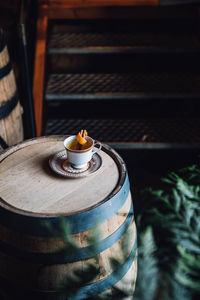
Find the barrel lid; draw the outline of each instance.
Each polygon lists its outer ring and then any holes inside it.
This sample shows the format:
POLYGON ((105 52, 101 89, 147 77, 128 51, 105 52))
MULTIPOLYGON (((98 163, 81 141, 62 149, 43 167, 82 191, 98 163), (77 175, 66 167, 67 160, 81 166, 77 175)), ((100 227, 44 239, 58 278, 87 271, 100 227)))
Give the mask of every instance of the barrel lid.
POLYGON ((99 154, 102 159, 102 167, 94 173, 87 177, 73 179, 60 177, 51 170, 48 163, 50 157, 59 151, 63 151, 63 141, 65 137, 61 136, 50 136, 29 140, 10 148, 0 155, 0 194, 1 198, 0 205, 9 210, 42 216, 70 215, 80 212, 86 211, 97 206, 106 201, 111 196, 117 192, 125 179, 125 166, 119 155, 105 144, 99 154))

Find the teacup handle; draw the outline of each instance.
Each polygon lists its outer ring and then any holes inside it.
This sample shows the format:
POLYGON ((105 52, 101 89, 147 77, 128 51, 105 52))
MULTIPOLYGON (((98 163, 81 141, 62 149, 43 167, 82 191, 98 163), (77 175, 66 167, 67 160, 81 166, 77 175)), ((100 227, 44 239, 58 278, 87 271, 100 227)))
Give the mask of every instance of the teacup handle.
POLYGON ((95 140, 94 142, 94 146, 98 146, 98 148, 92 150, 93 153, 96 153, 100 151, 102 147, 102 146, 101 142, 95 140))

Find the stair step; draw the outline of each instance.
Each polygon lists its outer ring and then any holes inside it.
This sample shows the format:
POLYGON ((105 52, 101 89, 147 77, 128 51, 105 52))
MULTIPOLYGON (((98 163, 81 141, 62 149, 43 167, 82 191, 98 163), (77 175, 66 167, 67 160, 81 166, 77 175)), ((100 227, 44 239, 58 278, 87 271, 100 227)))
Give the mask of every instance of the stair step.
POLYGON ((49 119, 46 125, 45 135, 49 135, 53 134, 60 135, 76 134, 81 128, 86 128, 90 136, 103 142, 109 144, 113 144, 120 148, 133 146, 138 143, 145 145, 154 144, 154 145, 158 144, 165 145, 165 147, 170 147, 180 145, 185 146, 185 145, 193 147, 196 145, 200 146, 200 118, 194 117, 183 117, 163 118, 159 117, 157 118, 146 118, 118 119, 113 118, 111 119, 91 119, 93 118, 86 119, 82 118, 78 119, 75 118, 71 119, 49 119))
POLYGON ((47 100, 65 100, 84 99, 88 100, 103 99, 137 99, 174 98, 178 99, 181 98, 200 98, 200 75, 196 72, 172 72, 161 72, 144 72, 126 73, 86 74, 51 74, 48 81, 45 98, 47 100))
POLYGON ((119 19, 113 20, 109 19, 101 20, 80 20, 51 23, 49 32, 48 49, 48 54, 74 54, 119 53, 164 53, 169 53, 178 52, 183 53, 200 52, 200 43, 198 33, 199 24, 197 19, 192 19, 186 18, 174 20, 168 19, 154 20, 146 18, 141 19, 119 19))
POLYGON ((181 35, 169 33, 96 33, 77 33, 55 33, 51 35, 48 47, 48 54, 80 54, 117 53, 158 53, 169 53, 178 52, 182 53, 189 52, 200 52, 200 45, 198 37, 193 34, 189 34, 181 35))

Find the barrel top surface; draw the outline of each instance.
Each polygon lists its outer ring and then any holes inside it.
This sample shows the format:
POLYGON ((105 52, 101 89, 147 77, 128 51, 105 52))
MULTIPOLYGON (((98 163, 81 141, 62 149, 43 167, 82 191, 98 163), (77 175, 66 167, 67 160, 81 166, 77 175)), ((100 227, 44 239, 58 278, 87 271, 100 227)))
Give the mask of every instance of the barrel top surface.
POLYGON ((64 137, 46 137, 27 141, 11 148, 0 155, 0 193, 1 203, 8 204, 17 209, 33 213, 56 215, 57 214, 71 214, 89 209, 101 203, 105 198, 109 196, 116 187, 119 181, 120 175, 119 169, 115 160, 104 147, 99 153, 102 159, 102 166, 95 172, 86 177, 73 179, 61 177, 53 172, 50 168, 48 162, 51 156, 60 151, 64 150, 63 143, 64 137))

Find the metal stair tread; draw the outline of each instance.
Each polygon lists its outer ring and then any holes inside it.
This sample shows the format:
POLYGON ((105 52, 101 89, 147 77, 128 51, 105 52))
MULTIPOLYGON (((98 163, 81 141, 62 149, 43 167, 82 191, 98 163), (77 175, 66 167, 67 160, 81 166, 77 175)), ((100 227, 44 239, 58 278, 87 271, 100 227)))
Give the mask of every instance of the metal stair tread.
POLYGON ((142 118, 134 118, 124 119, 120 118, 104 119, 97 118, 95 119, 91 118, 87 119, 82 118, 76 119, 77 118, 61 119, 49 119, 46 125, 45 134, 47 135, 54 134, 58 135, 75 134, 82 128, 86 128, 90 136, 105 143, 122 145, 122 147, 126 145, 130 147, 133 144, 138 143, 147 144, 151 143, 156 144, 160 143, 161 144, 175 145, 179 144, 186 145, 193 145, 195 144, 200 145, 200 117, 185 116, 183 117, 164 117, 142 118))
POLYGON ((198 37, 194 34, 188 33, 183 34, 161 33, 133 33, 115 32, 117 33, 109 32, 102 32, 104 33, 94 32, 60 32, 56 33, 51 33, 48 45, 48 53, 51 54, 95 53, 112 52, 110 53, 121 52, 168 52, 200 52, 200 45, 198 37))
POLYGON ((146 72, 124 73, 105 73, 97 74, 93 73, 73 74, 50 74, 47 84, 45 99, 50 100, 61 99, 59 100, 72 99, 106 99, 110 98, 113 99, 123 97, 131 99, 135 97, 144 97, 148 98, 155 97, 192 97, 198 98, 200 94, 200 74, 196 72, 186 71, 185 72, 179 71, 176 72, 172 71, 170 72, 159 71, 155 72, 146 72))

